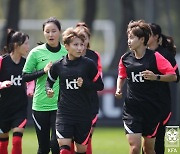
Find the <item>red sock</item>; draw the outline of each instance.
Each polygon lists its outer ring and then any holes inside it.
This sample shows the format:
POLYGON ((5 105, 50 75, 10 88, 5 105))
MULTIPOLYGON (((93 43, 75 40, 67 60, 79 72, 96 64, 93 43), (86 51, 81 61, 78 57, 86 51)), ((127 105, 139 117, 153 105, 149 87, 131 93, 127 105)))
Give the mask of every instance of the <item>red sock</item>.
POLYGON ((86 154, 92 154, 92 146, 91 141, 92 141, 90 137, 89 139, 87 149, 86 154))
POLYGON ((71 154, 75 154, 74 147, 74 142, 72 142, 71 145, 71 154))
POLYGON ((8 154, 8 150, 7 150, 9 139, 10 138, 8 138, 0 140, 0 154, 8 154))
POLYGON ((60 152, 60 154, 71 154, 71 151, 70 151, 66 149, 61 149, 60 152))
POLYGON ((22 137, 20 136, 13 136, 12 145, 12 154, 22 154, 22 137))

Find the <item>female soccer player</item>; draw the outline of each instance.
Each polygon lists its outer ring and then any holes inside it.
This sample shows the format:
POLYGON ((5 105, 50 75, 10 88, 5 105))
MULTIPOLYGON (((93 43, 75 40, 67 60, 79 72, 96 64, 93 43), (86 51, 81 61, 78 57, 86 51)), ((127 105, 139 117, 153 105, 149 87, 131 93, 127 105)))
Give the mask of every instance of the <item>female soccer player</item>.
POLYGON ((94 62, 88 58, 82 57, 82 53, 84 49, 84 43, 85 37, 82 32, 77 32, 72 28, 68 28, 63 34, 63 41, 67 50, 68 50, 68 55, 54 64, 52 66, 48 74, 47 85, 46 87, 48 96, 51 97, 53 96, 53 90, 52 88, 54 83, 58 77, 62 80, 59 82, 60 86, 59 102, 56 120, 56 132, 58 140, 60 147, 60 154, 71 154, 70 149, 72 138, 75 142, 75 153, 80 154, 85 154, 86 152, 87 145, 91 130, 92 121, 91 92, 92 91, 102 90, 104 86, 100 75, 98 71, 94 62))
MULTIPOLYGON (((179 72, 175 58, 176 52, 176 47, 175 47, 173 39, 171 37, 163 35, 161 31, 161 27, 158 25, 154 23, 150 24, 149 24, 151 28, 152 32, 152 34, 148 42, 148 47, 152 50, 154 50, 158 52, 168 60, 174 68, 177 76, 177 83, 179 79, 179 72)), ((165 149, 164 144, 165 128, 171 116, 171 95, 170 90, 169 83, 165 82, 160 82, 159 90, 160 92, 160 101, 162 104, 163 114, 162 115, 162 120, 159 126, 157 133, 155 144, 155 150, 157 154, 164 154, 165 149)))
POLYGON ((48 154, 51 149, 52 154, 59 154, 59 148, 56 137, 55 130, 55 123, 57 107, 58 94, 59 92, 58 79, 55 84, 53 88, 55 93, 54 97, 50 98, 47 97, 45 89, 45 85, 47 77, 47 73, 50 68, 52 63, 60 59, 67 54, 67 51, 63 45, 61 45, 59 41, 61 32, 61 26, 59 21, 53 17, 48 18, 43 25, 43 30, 44 36, 47 42, 32 49, 29 54, 26 61, 23 71, 23 79, 26 81, 36 80, 35 92, 33 98, 33 103, 32 107, 33 111, 32 115, 34 122, 39 146, 38 150, 38 154, 48 154))
MULTIPOLYGON (((80 32, 80 31, 85 34, 85 39, 84 43, 85 47, 82 53, 82 56, 89 58, 94 61, 98 70, 102 77, 102 66, 99 53, 95 51, 89 49, 90 47, 90 43, 89 45, 90 40, 90 36, 91 36, 90 32, 87 26, 84 22, 79 22, 76 26, 75 30, 78 32, 80 32)), ((97 120, 97 116, 99 109, 99 100, 98 96, 97 91, 92 91, 92 95, 91 99, 92 103, 92 110, 93 114, 92 123, 92 131, 88 142, 88 146, 87 149, 86 154, 92 154, 92 143, 91 145, 93 130, 94 132, 94 128, 96 125, 97 120)), ((74 154, 74 149, 73 147, 74 143, 72 143, 71 150, 72 151, 71 154, 74 154)))
POLYGON ((124 127, 126 131, 126 136, 128 140, 130 147, 130 153, 140 153, 141 149, 141 137, 145 138, 142 143, 143 149, 145 153, 155 153, 154 149, 154 145, 156 133, 158 128, 161 114, 161 107, 159 102, 158 93, 159 95, 158 82, 161 81, 168 82, 172 81, 176 81, 177 77, 175 71, 171 65, 162 55, 157 52, 153 52, 146 47, 148 41, 151 33, 151 30, 148 24, 140 20, 141 21, 134 21, 130 22, 127 29, 128 39, 128 44, 131 51, 126 53, 121 57, 119 65, 119 72, 117 82, 117 87, 115 95, 118 99, 122 97, 122 88, 127 78, 127 94, 124 105, 123 116, 124 127))
POLYGON ((7 42, 3 52, 7 54, 0 57, 0 154, 7 154, 8 152, 7 148, 9 141, 9 132, 12 128, 13 133, 12 142, 12 154, 22 154, 22 138, 23 134, 27 121, 27 109, 28 101, 26 93, 26 83, 22 79, 22 71, 25 61, 24 55, 28 52, 29 48, 29 36, 21 32, 10 29, 9 28, 7 36, 7 42))

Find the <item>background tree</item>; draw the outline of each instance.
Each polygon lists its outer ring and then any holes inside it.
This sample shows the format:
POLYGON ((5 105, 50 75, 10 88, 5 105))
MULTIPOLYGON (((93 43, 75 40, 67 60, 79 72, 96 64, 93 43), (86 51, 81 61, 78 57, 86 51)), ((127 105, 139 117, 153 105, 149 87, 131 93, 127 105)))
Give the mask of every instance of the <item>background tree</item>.
POLYGON ((21 0, 9 0, 8 3, 7 15, 5 24, 3 28, 3 32, 1 44, 0 48, 2 49, 5 44, 6 40, 7 29, 9 28, 13 28, 14 30, 18 30, 19 28, 18 26, 20 18, 20 8, 21 0))
POLYGON ((156 11, 155 13, 156 9, 156 5, 157 5, 155 1, 156 0, 145 0, 145 4, 144 4, 146 9, 144 10, 145 14, 145 20, 150 23, 152 23, 155 19, 156 11))
POLYGON ((92 26, 94 19, 95 21, 97 6, 97 0, 85 0, 84 6, 85 10, 83 21, 87 24, 91 32, 92 32, 92 26))
POLYGON ((122 6, 120 11, 120 14, 123 14, 122 18, 121 29, 119 29, 119 37, 117 41, 117 44, 114 56, 112 60, 111 64, 109 68, 109 70, 113 70, 117 69, 117 68, 119 61, 120 56, 127 51, 127 33, 126 35, 127 26, 129 22, 129 21, 134 20, 135 17, 134 16, 135 13, 134 8, 134 1, 130 0, 120 0, 121 6, 122 6))
POLYGON ((166 0, 164 4, 165 6, 166 11, 167 21, 169 23, 168 26, 168 30, 170 35, 173 35, 173 27, 171 15, 171 3, 167 0, 166 0))

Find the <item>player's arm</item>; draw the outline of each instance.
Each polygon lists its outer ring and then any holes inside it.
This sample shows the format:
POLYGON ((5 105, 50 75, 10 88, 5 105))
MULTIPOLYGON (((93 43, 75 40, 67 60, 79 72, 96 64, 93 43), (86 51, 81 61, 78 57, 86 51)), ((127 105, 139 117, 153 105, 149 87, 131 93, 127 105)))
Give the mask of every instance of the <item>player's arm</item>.
POLYGON ((98 70, 94 62, 92 61, 90 61, 88 67, 89 67, 88 70, 88 78, 83 78, 82 88, 88 89, 91 90, 100 91, 104 89, 104 84, 101 77, 101 73, 98 70))
POLYGON ((180 78, 178 66, 175 70, 177 77, 176 83, 177 81, 178 83, 180 78))
POLYGON ((174 64, 174 65, 171 63, 174 69, 177 76, 177 80, 174 82, 179 82, 180 77, 179 72, 178 65, 175 59, 176 58, 173 58, 174 64))
POLYGON ((119 99, 121 99, 123 94, 122 91, 124 84, 126 80, 125 78, 123 79, 118 76, 117 81, 116 88, 115 97, 119 99))
POLYGON ((172 52, 171 54, 168 50, 166 53, 165 51, 166 55, 161 55, 168 60, 171 64, 174 69, 177 76, 177 80, 174 82, 179 82, 179 73, 178 64, 177 63, 174 55, 172 55, 172 52))
POLYGON ((98 58, 97 63, 97 67, 98 71, 101 75, 102 78, 102 73, 103 75, 102 70, 102 66, 101 59, 99 53, 95 51, 95 53, 96 53, 98 58))
POLYGON ((52 62, 50 62, 42 69, 37 71, 33 71, 35 72, 29 73, 23 72, 22 77, 23 75, 23 80, 27 82, 30 81, 34 80, 42 76, 48 72, 52 65, 52 62))
POLYGON ((0 83, 0 89, 2 89, 10 87, 12 84, 12 82, 8 80, 1 82, 0 83))
MULTIPOLYGON (((2 89, 10 87, 12 84, 12 82, 8 80, 0 82, 0 89, 2 89)), ((1 71, 2 62, 3 58, 4 57, 0 56, 0 69, 1 71)))
POLYGON ((147 80, 153 80, 167 82, 172 82, 177 81, 177 76, 175 70, 169 61, 163 57, 160 53, 156 52, 155 54, 156 58, 156 62, 158 70, 162 73, 160 74, 154 74, 152 71, 146 70, 142 72, 143 77, 147 80))
POLYGON ((126 80, 127 75, 126 70, 126 68, 123 63, 122 59, 121 57, 118 67, 118 75, 117 79, 116 88, 115 97, 119 99, 123 98, 122 97, 122 89, 126 80))
POLYGON ((48 77, 46 83, 46 90, 47 96, 51 98, 52 97, 54 96, 54 92, 52 88, 57 79, 58 75, 57 77, 56 69, 57 71, 55 64, 53 65, 52 66, 48 72, 48 77))
POLYGON ((27 95, 28 96, 32 97, 34 94, 35 85, 35 81, 33 80, 29 82, 26 82, 26 87, 27 87, 26 91, 27 95))

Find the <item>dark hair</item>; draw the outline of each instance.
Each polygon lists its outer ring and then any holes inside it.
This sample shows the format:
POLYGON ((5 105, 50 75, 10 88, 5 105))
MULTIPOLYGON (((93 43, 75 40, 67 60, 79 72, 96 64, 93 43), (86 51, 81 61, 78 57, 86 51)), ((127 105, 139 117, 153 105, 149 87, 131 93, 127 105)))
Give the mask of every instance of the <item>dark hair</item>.
POLYGON ((163 34, 162 33, 161 27, 157 24, 153 23, 149 24, 151 28, 153 36, 154 35, 158 35, 158 40, 159 42, 161 38, 162 40, 162 41, 160 45, 165 48, 169 50, 168 51, 172 52, 175 57, 176 53, 176 46, 175 46, 173 38, 169 36, 167 36, 163 34))
POLYGON ((84 22, 80 22, 76 24, 76 27, 82 26, 88 28, 87 24, 84 22))
POLYGON ((14 51, 14 46, 16 42, 18 46, 20 46, 25 42, 26 38, 28 38, 30 37, 26 34, 22 32, 16 31, 15 31, 12 29, 8 29, 7 32, 7 37, 6 44, 3 49, 3 53, 10 53, 14 51))
POLYGON ((40 45, 44 44, 44 42, 40 41, 36 43, 38 44, 36 45, 40 45))
POLYGON ((142 20, 137 20, 139 21, 130 21, 128 25, 127 32, 128 35, 131 31, 135 36, 137 36, 139 38, 145 37, 144 38, 144 45, 146 46, 148 41, 151 34, 151 30, 149 25, 142 20))
POLYGON ((47 19, 43 24, 43 32, 45 27, 45 25, 48 23, 52 23, 50 22, 54 23, 58 28, 60 32, 61 30, 61 25, 59 21, 54 17, 51 17, 47 19))
POLYGON ((79 32, 75 31, 75 29, 71 27, 69 28, 68 28, 63 32, 62 37, 63 43, 69 45, 72 41, 74 38, 74 37, 78 37, 79 38, 84 42, 85 38, 85 35, 81 32, 79 32))
MULTIPOLYGON (((76 24, 76 30, 79 31, 83 30, 88 36, 90 40, 91 35, 90 31, 86 23, 84 22, 80 22, 76 24)), ((87 49, 88 48, 90 48, 90 45, 88 41, 87 49)))

